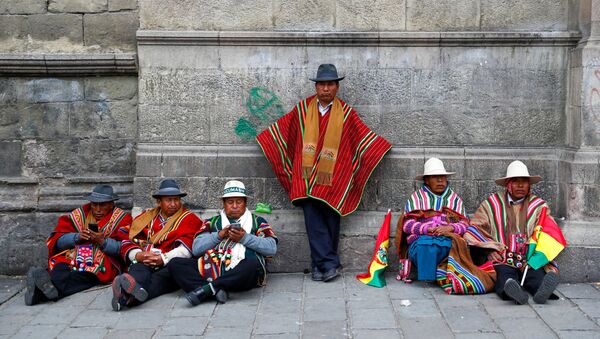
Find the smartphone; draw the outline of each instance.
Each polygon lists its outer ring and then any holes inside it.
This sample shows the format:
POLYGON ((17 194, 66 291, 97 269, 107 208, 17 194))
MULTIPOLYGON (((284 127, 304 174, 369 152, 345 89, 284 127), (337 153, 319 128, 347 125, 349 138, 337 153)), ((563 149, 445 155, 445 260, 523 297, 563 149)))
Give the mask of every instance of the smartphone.
POLYGON ((98 232, 98 224, 94 223, 90 223, 88 226, 89 229, 94 232, 98 232))
POLYGON ((240 230, 241 228, 241 224, 239 223, 231 223, 230 226, 230 228, 237 230, 240 230))

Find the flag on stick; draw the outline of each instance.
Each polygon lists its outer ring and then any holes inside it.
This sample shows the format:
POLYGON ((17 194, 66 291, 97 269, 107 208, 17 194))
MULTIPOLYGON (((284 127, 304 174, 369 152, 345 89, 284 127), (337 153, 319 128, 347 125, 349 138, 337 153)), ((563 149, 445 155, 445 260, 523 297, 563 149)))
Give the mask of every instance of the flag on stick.
POLYGON ((538 269, 549 263, 552 260, 566 247, 566 241, 560 229, 553 219, 552 219, 547 216, 547 209, 545 206, 541 212, 537 225, 534 230, 530 239, 527 257, 527 264, 534 269, 538 269))
POLYGON ((388 264, 388 255, 391 215, 391 210, 388 210, 383 223, 379 231, 377 238, 373 256, 368 269, 368 273, 360 274, 355 277, 364 284, 380 288, 386 286, 386 283, 384 275, 384 271, 388 264))

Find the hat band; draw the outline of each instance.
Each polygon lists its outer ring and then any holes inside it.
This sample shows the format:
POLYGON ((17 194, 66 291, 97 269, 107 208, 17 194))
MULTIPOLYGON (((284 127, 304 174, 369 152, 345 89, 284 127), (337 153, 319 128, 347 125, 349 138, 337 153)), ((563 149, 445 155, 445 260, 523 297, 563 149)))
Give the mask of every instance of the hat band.
POLYGON ((235 193, 239 193, 246 194, 246 190, 244 188, 236 187, 230 187, 225 189, 224 188, 223 194, 235 193))

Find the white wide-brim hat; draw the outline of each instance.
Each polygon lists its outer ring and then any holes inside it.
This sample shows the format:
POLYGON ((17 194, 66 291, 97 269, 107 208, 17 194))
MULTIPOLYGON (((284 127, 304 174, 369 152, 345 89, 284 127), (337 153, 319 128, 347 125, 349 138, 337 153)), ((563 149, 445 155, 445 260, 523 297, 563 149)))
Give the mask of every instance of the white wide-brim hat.
POLYGON ((532 185, 538 182, 542 179, 541 176, 532 176, 529 174, 527 166, 523 162, 516 160, 509 164, 508 168, 507 166, 506 176, 495 180, 495 183, 502 186, 505 186, 508 180, 512 178, 517 178, 522 177, 529 178, 532 185))
POLYGON ((222 198, 237 197, 243 197, 247 198, 245 185, 240 181, 236 180, 231 180, 226 183, 224 187, 223 194, 222 198))
POLYGON ((415 177, 415 180, 422 180, 425 176, 440 175, 444 175, 449 176, 455 174, 455 172, 450 172, 446 171, 443 163, 440 159, 436 158, 431 158, 425 161, 423 174, 415 177))

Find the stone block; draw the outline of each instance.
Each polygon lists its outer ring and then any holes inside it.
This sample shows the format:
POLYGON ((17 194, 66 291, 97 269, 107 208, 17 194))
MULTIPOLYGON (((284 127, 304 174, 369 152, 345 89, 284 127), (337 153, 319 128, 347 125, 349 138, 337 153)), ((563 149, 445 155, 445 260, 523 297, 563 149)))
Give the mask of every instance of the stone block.
POLYGON ((51 177, 104 175, 108 174, 128 176, 133 174, 135 169, 134 161, 135 161, 134 143, 133 139, 119 139, 103 140, 91 139, 87 140, 69 139, 62 141, 28 141, 24 146, 23 165, 27 173, 51 177))
MULTIPOLYGON (((212 46, 208 47, 188 46, 170 46, 166 49, 159 46, 139 45, 138 48, 140 69, 153 69, 148 72, 150 77, 159 75, 168 76, 170 72, 161 71, 160 68, 169 68, 174 70, 187 69, 199 69, 194 72, 200 72, 205 69, 217 69, 220 65, 220 60, 219 49, 212 46)), ((141 73, 140 77, 141 81, 147 74, 141 73)), ((181 76, 181 73, 176 74, 181 76)))
POLYGON ((513 145, 516 143, 522 146, 539 146, 560 145, 564 139, 564 123, 565 125, 563 110, 558 107, 553 107, 543 108, 527 108, 521 109, 499 108, 491 121, 494 127, 494 138, 493 143, 500 145, 513 145))
MULTIPOLYGON (((436 46, 432 47, 426 46, 422 46, 416 47, 412 46, 404 47, 397 47, 379 46, 379 68, 390 69, 396 68, 405 69, 434 69, 438 67, 441 59, 440 51, 440 47, 436 46)), ((464 51, 464 49, 459 50, 464 51)))
POLYGON ((108 10, 112 12, 112 11, 131 10, 137 9, 138 4, 138 0, 108 0, 108 10))
POLYGON ((321 46, 307 46, 306 51, 308 56, 307 63, 307 68, 308 74, 311 78, 315 75, 319 65, 323 63, 332 63, 336 65, 339 74, 346 77, 342 83, 343 85, 348 82, 353 82, 354 72, 361 70, 378 69, 379 55, 378 48, 373 46, 357 48, 348 46, 328 46, 326 49, 321 46))
POLYGON ((83 17, 83 24, 85 32, 84 43, 87 46, 98 45, 103 48, 114 47, 120 48, 128 51, 135 50, 136 39, 135 35, 139 25, 138 16, 138 12, 121 12, 117 13, 85 14, 83 17))
POLYGON ((267 0, 240 3, 234 0, 214 2, 209 1, 177 0, 159 1, 143 0, 139 2, 140 8, 140 28, 145 29, 190 30, 206 30, 211 31, 215 30, 258 31, 273 29, 273 6, 271 1, 267 0))
POLYGON ((178 141, 185 142, 192 142, 200 144, 209 142, 211 133, 210 118, 211 112, 208 108, 193 106, 177 106, 147 105, 143 104, 139 106, 140 113, 139 124, 139 141, 161 142, 166 143, 178 141))
POLYGON ((21 116, 21 112, 23 111, 22 105, 0 105, 0 140, 9 140, 21 137, 20 136, 20 132, 18 128, 21 116))
POLYGON ((81 44, 83 41, 83 31, 82 16, 77 14, 36 14, 27 17, 27 22, 26 31, 22 33, 22 37, 26 37, 29 33, 34 40, 56 40, 65 37, 75 44, 81 44))
POLYGON ((516 0, 497 1, 491 0, 482 0, 480 5, 481 17, 481 26, 482 30, 501 30, 505 29, 516 30, 524 30, 559 31, 567 29, 568 21, 568 14, 567 12, 568 0, 563 0, 557 1, 551 0, 535 1, 535 2, 516 0))
POLYGON ((135 99, 130 101, 106 102, 105 101, 76 103, 70 113, 69 120, 69 136, 79 138, 94 138, 107 139, 130 138, 137 135, 137 108, 135 99))
POLYGON ((336 29, 342 31, 402 31, 406 29, 405 18, 405 1, 385 0, 382 1, 378 0, 360 1, 352 0, 338 0, 335 5, 335 21, 336 29))
POLYGON ((0 26, 3 28, 0 31, 0 40, 6 40, 14 38, 23 38, 27 33, 27 16, 23 15, 0 15, 0 26))
POLYGON ((464 0, 449 2, 443 2, 432 0, 421 1, 419 0, 407 0, 406 5, 406 29, 409 31, 466 31, 479 29, 479 1, 471 0, 464 0))
POLYGON ((34 78, 24 81, 20 81, 17 88, 17 99, 19 102, 30 103, 42 103, 65 102, 70 102, 83 100, 84 96, 83 91, 83 85, 81 80, 65 78, 34 78))
MULTIPOLYGON (((17 99, 16 89, 17 87, 17 80, 13 78, 0 78, 0 104, 4 105, 16 103, 17 99)), ((3 114, 0 118, 0 125, 4 125, 4 117, 3 114)))
POLYGON ((22 112, 27 112, 21 116, 18 131, 20 138, 38 138, 46 140, 61 139, 67 137, 69 130, 69 114, 76 107, 75 103, 44 103, 40 104, 35 104, 22 107, 22 112))
POLYGON ((137 94, 137 77, 132 77, 111 76, 107 77, 92 77, 84 79, 85 96, 86 100, 97 101, 104 101, 127 100, 135 98, 137 94))
POLYGON ((107 11, 108 7, 107 0, 49 0, 48 5, 48 11, 52 12, 61 13, 95 13, 107 11))
MULTIPOLYGON (((436 59, 433 65, 438 67, 440 62, 446 67, 471 67, 475 66, 477 71, 484 72, 497 72, 502 70, 513 72, 523 72, 523 70, 546 71, 564 71, 565 68, 569 61, 569 48, 556 47, 536 46, 529 47, 525 46, 514 47, 494 46, 488 46, 482 47, 476 46, 462 47, 450 46, 450 47, 440 47, 440 55, 441 59, 436 59)), ((436 68, 434 67, 424 67, 427 68, 436 68)))
POLYGON ((0 5, 0 14, 30 14, 45 13, 47 9, 47 0, 20 0, 18 1, 3 1, 0 5))
POLYGON ((302 66, 306 63, 306 47, 302 46, 291 46, 283 48, 279 46, 245 46, 241 49, 240 46, 222 46, 219 48, 220 56, 220 63, 222 68, 227 70, 250 69, 254 72, 256 68, 264 68, 277 70, 282 69, 287 69, 302 66))
POLYGON ((336 5, 335 1, 319 0, 309 3, 312 5, 302 2, 289 2, 278 0, 274 2, 273 16, 274 16, 274 30, 297 31, 331 31, 335 29, 334 25, 336 21, 336 5))
POLYGON ((2 141, 0 144, 0 176, 21 176, 21 141, 14 142, 6 141, 2 141))

